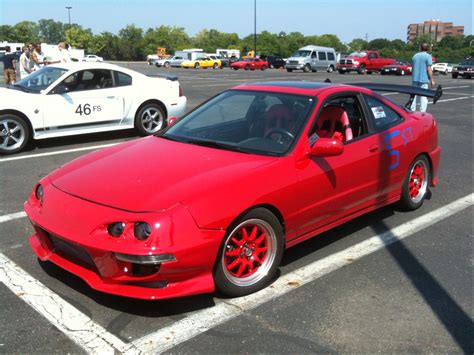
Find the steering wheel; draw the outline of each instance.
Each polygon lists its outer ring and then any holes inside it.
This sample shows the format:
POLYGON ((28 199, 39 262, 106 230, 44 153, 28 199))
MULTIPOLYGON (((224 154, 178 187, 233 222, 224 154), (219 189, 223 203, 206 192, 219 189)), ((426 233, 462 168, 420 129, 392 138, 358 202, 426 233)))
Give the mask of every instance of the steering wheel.
POLYGON ((272 128, 274 129, 270 129, 265 135, 264 138, 268 138, 277 142, 281 144, 289 144, 295 139, 294 135, 290 132, 286 130, 279 128, 272 128))

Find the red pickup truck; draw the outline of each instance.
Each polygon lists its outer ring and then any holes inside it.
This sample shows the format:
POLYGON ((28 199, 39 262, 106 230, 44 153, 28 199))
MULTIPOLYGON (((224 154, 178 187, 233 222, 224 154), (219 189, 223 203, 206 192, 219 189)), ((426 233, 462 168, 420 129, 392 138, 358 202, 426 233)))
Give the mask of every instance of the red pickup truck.
POLYGON ((385 58, 381 58, 378 51, 363 50, 363 51, 355 52, 344 58, 340 60, 337 64, 337 69, 340 74, 345 74, 346 72, 355 71, 361 74, 365 73, 369 74, 375 71, 380 71, 383 66, 389 65, 395 62, 395 59, 385 58))

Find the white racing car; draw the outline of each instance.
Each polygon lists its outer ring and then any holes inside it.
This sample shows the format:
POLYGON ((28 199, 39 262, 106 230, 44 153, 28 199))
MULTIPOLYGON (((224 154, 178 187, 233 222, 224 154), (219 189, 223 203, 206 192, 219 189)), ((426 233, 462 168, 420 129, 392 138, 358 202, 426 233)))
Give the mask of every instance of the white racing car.
POLYGON ((149 77, 142 74, 116 65, 100 63, 72 63, 46 66, 7 88, 0 88, 0 154, 14 153, 23 149, 30 139, 41 139, 89 133, 135 128, 142 136, 156 133, 167 125, 167 118, 181 115, 185 112, 186 101, 176 77, 149 77))

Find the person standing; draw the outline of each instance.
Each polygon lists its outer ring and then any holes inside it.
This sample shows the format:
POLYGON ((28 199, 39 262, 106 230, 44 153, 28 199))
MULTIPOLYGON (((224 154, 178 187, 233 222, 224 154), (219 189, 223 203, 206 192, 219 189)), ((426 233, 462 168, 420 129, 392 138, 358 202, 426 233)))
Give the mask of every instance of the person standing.
POLYGON ((20 79, 22 79, 28 76, 32 71, 30 68, 30 52, 28 46, 24 46, 23 48, 23 52, 21 55, 19 60, 20 64, 20 69, 19 67, 20 75, 20 79))
POLYGON ((60 52, 60 62, 63 63, 67 63, 71 62, 71 59, 70 54, 68 50, 68 46, 65 42, 61 42, 58 44, 58 48, 60 52))
POLYGON ((33 70, 35 71, 40 69, 45 65, 48 63, 44 61, 44 56, 41 49, 41 44, 37 43, 35 46, 33 51, 31 55, 31 59, 33 66, 33 70))
MULTIPOLYGON (((435 84, 431 67, 432 65, 432 56, 428 53, 429 47, 428 43, 423 43, 420 47, 420 52, 416 53, 412 59, 412 85, 419 88, 428 89, 430 83, 433 87, 435 84)), ((426 112, 428 101, 427 97, 421 96, 415 96, 411 106, 411 111, 415 111, 417 106, 417 102, 419 101, 420 109, 421 112, 426 112)))
POLYGON ((11 53, 11 47, 6 45, 5 50, 6 52, 3 58, 5 84, 8 85, 14 84, 16 81, 16 57, 14 53, 11 53))

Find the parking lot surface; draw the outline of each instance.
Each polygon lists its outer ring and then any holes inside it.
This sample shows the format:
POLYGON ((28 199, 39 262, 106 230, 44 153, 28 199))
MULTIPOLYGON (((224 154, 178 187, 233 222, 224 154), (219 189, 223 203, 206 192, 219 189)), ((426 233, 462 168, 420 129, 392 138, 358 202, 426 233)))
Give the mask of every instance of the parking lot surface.
MULTIPOLYGON (((227 299, 216 293, 163 301, 143 301, 108 295, 92 290, 83 281, 50 263, 39 262, 29 247, 28 238, 33 230, 23 211, 22 205, 39 179, 66 162, 99 148, 137 138, 133 130, 36 141, 20 154, 0 157, 0 286, 2 330, 0 334, 0 353, 111 353, 188 352, 211 353, 299 353, 322 352, 473 353, 473 225, 472 221, 473 187, 473 81, 438 75, 434 79, 445 88, 443 96, 436 105, 429 105, 428 110, 437 118, 442 156, 439 176, 440 184, 421 208, 409 214, 387 207, 361 217, 287 250, 280 268, 280 277, 267 289, 243 298, 227 299)), ((248 82, 291 80, 322 81, 327 78, 336 83, 367 82, 410 84, 411 77, 325 73, 288 73, 283 70, 252 71, 163 69, 141 63, 120 63, 130 68, 148 74, 176 74, 188 99, 188 110, 225 89, 248 82)), ((402 103, 405 97, 397 94, 389 97, 402 103)))

